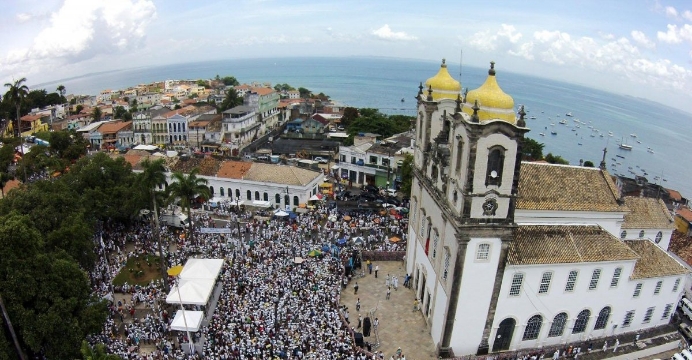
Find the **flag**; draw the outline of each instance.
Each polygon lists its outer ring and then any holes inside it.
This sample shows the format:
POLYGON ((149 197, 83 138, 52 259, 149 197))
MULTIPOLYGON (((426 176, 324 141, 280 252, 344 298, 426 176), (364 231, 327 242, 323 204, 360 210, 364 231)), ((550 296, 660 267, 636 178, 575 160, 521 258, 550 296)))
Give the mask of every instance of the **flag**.
POLYGON ((430 239, 429 236, 426 240, 425 250, 425 254, 428 255, 429 251, 430 239))

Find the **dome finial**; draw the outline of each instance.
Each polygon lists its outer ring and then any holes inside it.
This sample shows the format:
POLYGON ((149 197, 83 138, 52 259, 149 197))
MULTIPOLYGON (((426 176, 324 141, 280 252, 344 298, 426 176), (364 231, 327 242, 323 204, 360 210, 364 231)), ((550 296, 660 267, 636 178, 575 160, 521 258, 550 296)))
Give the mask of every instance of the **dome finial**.
POLYGON ((472 107, 473 111, 473 114, 471 118, 472 122, 478 123, 479 121, 478 111, 480 110, 478 100, 475 100, 474 102, 474 106, 472 107))
POLYGON ((519 115, 519 120, 517 121, 517 125, 520 127, 524 127, 526 126, 525 117, 526 113, 524 109, 524 105, 521 105, 518 113, 519 115))
POLYGON ((446 63, 446 59, 444 58, 443 57, 441 67, 445 68, 447 67, 446 63))
POLYGON ((432 86, 430 85, 427 91, 428 92, 427 101, 433 101, 433 99, 432 92, 433 94, 432 86))
POLYGON ((495 76, 496 73, 494 67, 496 62, 492 61, 490 63, 490 71, 489 69, 488 74, 491 76, 495 76))
POLYGON ((462 101, 461 99, 461 95, 457 95, 455 111, 455 114, 457 114, 461 112, 461 105, 462 101))
POLYGON ((418 96, 422 96, 423 94, 423 86, 422 82, 420 82, 419 87, 419 89, 418 96))

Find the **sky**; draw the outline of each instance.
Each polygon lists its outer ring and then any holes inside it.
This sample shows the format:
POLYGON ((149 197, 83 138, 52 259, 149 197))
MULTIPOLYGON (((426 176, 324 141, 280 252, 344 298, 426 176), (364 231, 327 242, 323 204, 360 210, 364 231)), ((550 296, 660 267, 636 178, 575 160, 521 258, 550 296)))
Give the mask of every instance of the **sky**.
POLYGON ((223 1, 159 0, 3 0, 0 15, 0 82, 5 83, 25 76, 32 85, 102 71, 188 62, 240 58, 262 58, 320 56, 379 56, 437 61, 446 57, 449 64, 459 64, 463 48, 463 64, 485 67, 493 59, 498 70, 507 71, 555 79, 647 99, 692 112, 692 2, 680 0, 624 0, 498 1, 494 0, 434 1, 379 0, 375 1, 301 1, 245 0, 223 1))

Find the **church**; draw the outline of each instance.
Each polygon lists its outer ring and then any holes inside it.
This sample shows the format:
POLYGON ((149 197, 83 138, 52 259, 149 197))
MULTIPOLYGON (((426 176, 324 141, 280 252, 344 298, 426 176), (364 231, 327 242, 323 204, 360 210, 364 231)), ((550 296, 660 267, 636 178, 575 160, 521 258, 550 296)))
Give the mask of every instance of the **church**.
POLYGON ((495 353, 565 344, 638 331, 667 324, 683 292, 687 270, 666 252, 675 222, 659 199, 621 197, 615 182, 606 170, 605 151, 599 168, 551 164, 521 161, 522 144, 528 131, 523 108, 515 109, 514 99, 500 89, 494 63, 490 63, 487 79, 480 87, 462 94, 461 84, 450 75, 443 59, 439 72, 418 87, 414 163, 406 263, 407 272, 413 276, 413 285, 438 353, 443 356, 495 353))

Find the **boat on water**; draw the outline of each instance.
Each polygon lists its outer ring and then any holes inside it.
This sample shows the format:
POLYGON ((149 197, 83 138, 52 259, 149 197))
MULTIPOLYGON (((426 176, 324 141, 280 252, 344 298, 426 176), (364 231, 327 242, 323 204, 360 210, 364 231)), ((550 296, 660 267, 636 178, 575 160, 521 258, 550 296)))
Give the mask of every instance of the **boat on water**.
POLYGON ((567 115, 565 116, 572 117, 573 116, 571 112, 569 112, 565 114, 567 115))
POLYGON ((595 135, 593 134, 591 134, 590 137, 595 137, 595 135))
POLYGON ((536 117, 535 116, 531 116, 530 119, 536 119, 536 117))
POLYGON ((567 121, 564 119, 559 122, 559 123, 564 125, 567 124, 567 121))
POLYGON ((651 148, 647 149, 647 152, 653 154, 654 154, 654 153, 653 149, 649 149, 651 148))
POLYGON ((616 155, 616 157, 624 159, 625 157, 621 155, 617 154, 619 155, 616 155))
POLYGON ((630 134, 630 137, 636 138, 637 136, 637 135, 633 133, 634 134, 630 134))
POLYGON ((555 126, 555 123, 551 123, 550 126, 555 126))
POLYGON ((579 146, 582 146, 582 143, 578 143, 579 146))
POLYGON ((604 137, 604 135, 602 134, 600 134, 600 137, 604 137))
POLYGON ((555 131, 551 131, 551 135, 557 135, 557 132, 555 131))
POLYGON ((402 103, 406 101, 405 100, 403 97, 401 100, 402 103))
POLYGON ((620 149, 628 151, 630 151, 634 148, 630 145, 626 144, 626 141, 625 143, 624 140, 620 142, 618 146, 620 149))
POLYGON ((538 134, 541 136, 545 136, 545 134, 541 132, 541 133, 538 134))

